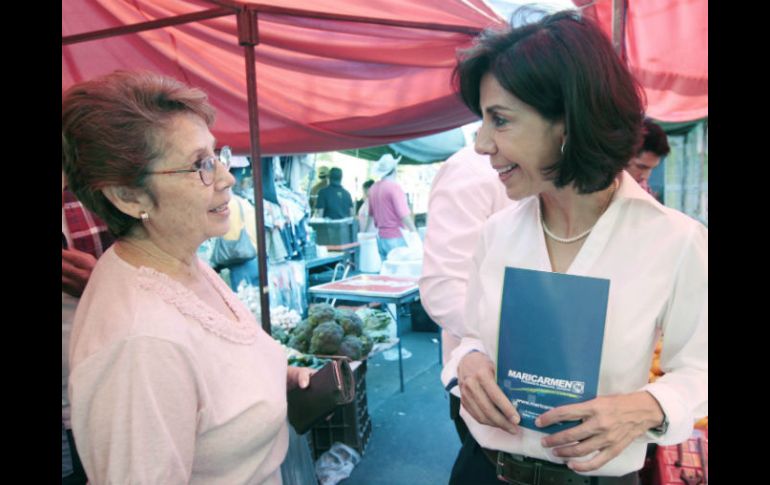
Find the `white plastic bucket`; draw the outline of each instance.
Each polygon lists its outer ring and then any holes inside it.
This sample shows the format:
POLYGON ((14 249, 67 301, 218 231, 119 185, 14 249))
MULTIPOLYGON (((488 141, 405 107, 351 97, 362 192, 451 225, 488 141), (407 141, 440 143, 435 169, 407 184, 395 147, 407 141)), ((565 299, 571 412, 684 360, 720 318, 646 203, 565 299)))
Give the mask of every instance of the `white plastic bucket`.
POLYGON ((364 233, 358 233, 357 239, 360 244, 360 256, 359 271, 367 273, 379 273, 382 263, 379 253, 377 243, 377 232, 366 232, 364 233))

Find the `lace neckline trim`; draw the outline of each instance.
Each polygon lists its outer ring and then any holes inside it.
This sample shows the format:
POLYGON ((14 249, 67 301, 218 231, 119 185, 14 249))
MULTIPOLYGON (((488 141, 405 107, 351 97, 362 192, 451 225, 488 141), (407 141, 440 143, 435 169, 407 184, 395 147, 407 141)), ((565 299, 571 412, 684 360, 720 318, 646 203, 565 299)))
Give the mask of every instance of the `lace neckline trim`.
POLYGON ((214 287, 238 319, 237 322, 226 317, 208 305, 190 290, 169 276, 151 268, 143 266, 139 268, 139 286, 156 294, 166 302, 173 305, 184 315, 194 319, 200 323, 204 329, 226 340, 241 344, 251 344, 256 341, 260 329, 255 318, 228 288, 224 287, 224 282, 214 281, 203 267, 204 276, 214 287))

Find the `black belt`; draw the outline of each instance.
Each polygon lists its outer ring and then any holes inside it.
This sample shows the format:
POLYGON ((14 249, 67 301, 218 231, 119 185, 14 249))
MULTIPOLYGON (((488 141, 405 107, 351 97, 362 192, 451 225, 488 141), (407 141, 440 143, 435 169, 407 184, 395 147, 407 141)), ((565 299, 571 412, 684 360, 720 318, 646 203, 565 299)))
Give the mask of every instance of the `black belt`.
POLYGON ((496 468, 497 477, 500 481, 517 485, 637 485, 637 473, 633 472, 620 477, 592 477, 578 474, 565 466, 542 460, 481 448, 488 459, 496 468))

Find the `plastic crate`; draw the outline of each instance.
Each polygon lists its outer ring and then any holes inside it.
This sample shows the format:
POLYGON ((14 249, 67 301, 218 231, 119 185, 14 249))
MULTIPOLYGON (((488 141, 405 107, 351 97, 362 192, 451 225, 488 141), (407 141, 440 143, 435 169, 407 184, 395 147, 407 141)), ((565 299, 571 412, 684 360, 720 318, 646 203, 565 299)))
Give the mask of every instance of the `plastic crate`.
POLYGON ((317 459, 324 452, 331 448, 332 444, 336 442, 341 442, 355 449, 363 456, 371 435, 372 425, 368 410, 366 390, 366 359, 354 371, 354 377, 356 390, 354 401, 349 404, 338 407, 330 419, 322 422, 314 426, 307 435, 313 454, 313 458, 317 459))
POLYGON ((411 321, 412 331, 417 332, 439 332, 440 328, 428 315, 423 306, 420 300, 410 303, 411 321))
POLYGON ((688 482, 683 478, 683 474, 693 478, 697 476, 701 477, 702 482, 707 481, 708 473, 708 436, 707 431, 695 429, 690 439, 679 445, 663 446, 658 446, 656 450, 651 483, 655 485, 683 485, 688 482))
POLYGON ((309 223, 316 233, 316 244, 321 245, 340 245, 355 242, 357 239, 358 225, 354 217, 335 221, 313 222, 309 223))

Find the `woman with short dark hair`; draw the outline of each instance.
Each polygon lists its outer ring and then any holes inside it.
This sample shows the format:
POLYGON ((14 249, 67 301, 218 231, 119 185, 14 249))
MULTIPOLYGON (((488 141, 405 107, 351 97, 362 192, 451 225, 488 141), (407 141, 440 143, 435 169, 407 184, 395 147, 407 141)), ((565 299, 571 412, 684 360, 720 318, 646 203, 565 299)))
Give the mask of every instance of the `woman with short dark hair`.
POLYGON ((458 382, 462 397, 462 416, 471 431, 455 463, 450 484, 500 483, 499 476, 522 483, 590 483, 611 484, 638 484, 636 471, 643 466, 647 442, 676 443, 689 438, 695 418, 707 415, 707 230, 696 221, 653 200, 623 169, 640 147, 643 105, 640 89, 600 28, 574 11, 566 11, 542 17, 539 21, 512 29, 484 32, 460 61, 455 73, 464 102, 483 119, 475 144, 477 152, 488 155, 509 197, 520 203, 497 213, 484 226, 472 264, 466 303, 468 332, 441 373, 448 388, 458 382), (535 423, 542 428, 559 422, 582 421, 579 425, 551 435, 518 426, 521 416, 497 384, 495 376, 504 267, 564 273, 610 279, 610 287, 597 399, 555 408, 542 414, 535 423), (662 363, 667 375, 653 384, 647 382, 654 347, 660 332, 664 333, 662 363))
POLYGON ((286 387, 307 386, 311 370, 288 367, 282 347, 263 331, 249 311, 210 267, 197 258, 196 250, 207 239, 225 234, 229 226, 228 202, 234 179, 229 172, 229 148, 214 151, 217 143, 210 130, 215 115, 203 92, 157 74, 120 71, 73 86, 63 94, 62 117, 63 166, 71 188, 88 208, 104 219, 118 240, 100 258, 78 305, 71 338, 69 391, 73 432, 90 483, 281 483, 280 466, 286 454, 288 443, 286 387))

